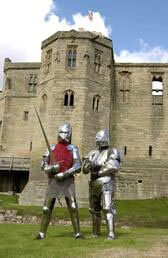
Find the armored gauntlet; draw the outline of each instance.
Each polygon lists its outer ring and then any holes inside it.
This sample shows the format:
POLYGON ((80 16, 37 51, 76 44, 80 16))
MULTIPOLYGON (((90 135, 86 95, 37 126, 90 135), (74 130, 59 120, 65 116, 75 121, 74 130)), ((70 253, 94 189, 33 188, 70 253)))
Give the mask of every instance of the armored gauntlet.
POLYGON ((98 173, 99 175, 99 171, 101 167, 102 166, 95 166, 93 163, 92 166, 91 165, 90 169, 91 172, 90 177, 91 180, 95 180, 99 177, 98 173))

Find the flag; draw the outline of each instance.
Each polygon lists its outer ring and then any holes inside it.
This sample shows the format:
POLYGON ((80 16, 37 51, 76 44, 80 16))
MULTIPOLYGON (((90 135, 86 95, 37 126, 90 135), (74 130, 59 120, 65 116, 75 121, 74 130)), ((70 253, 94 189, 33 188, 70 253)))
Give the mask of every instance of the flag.
POLYGON ((91 22, 93 19, 93 12, 92 11, 88 11, 88 17, 91 22))

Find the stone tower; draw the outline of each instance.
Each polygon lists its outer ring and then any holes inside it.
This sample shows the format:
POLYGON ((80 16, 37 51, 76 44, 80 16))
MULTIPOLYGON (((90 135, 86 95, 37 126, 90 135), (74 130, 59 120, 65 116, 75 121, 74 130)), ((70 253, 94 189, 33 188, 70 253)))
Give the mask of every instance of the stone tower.
POLYGON ((30 157, 32 146, 33 117, 32 113, 33 109, 33 103, 35 103, 36 97, 36 89, 38 81, 38 76, 40 65, 40 63, 13 63, 9 58, 5 58, 4 67, 4 81, 3 90, 0 94, 0 191, 5 192, 12 191, 21 192, 27 182, 29 175, 30 157))
MULTIPOLYGON (((68 32, 58 32, 42 42, 42 51, 41 66, 39 74, 39 81, 37 89, 36 106, 41 118, 44 127, 50 143, 55 143, 57 140, 57 131, 60 124, 65 121, 72 125, 72 142, 79 147, 81 156, 90 150, 95 143, 95 133, 102 128, 109 128, 110 121, 111 95, 112 94, 111 87, 114 63, 113 56, 112 44, 111 40, 103 37, 102 35, 84 31, 77 32, 73 30, 68 32)), ((29 182, 20 197, 20 203, 34 204, 38 203, 44 199, 44 190, 46 187, 46 176, 41 172, 40 163, 42 155, 46 148, 43 136, 36 117, 34 115, 33 142, 33 146, 31 156, 30 177, 29 182)), ((87 178, 80 174, 77 178, 77 190, 81 204, 83 204, 87 197, 87 178)))

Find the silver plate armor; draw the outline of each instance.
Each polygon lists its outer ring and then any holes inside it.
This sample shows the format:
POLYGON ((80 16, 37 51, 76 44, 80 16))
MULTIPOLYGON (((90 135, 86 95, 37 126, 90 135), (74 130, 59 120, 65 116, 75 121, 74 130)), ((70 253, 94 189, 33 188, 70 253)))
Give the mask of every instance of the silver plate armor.
POLYGON ((90 211, 92 215, 92 220, 93 224, 92 229, 92 235, 97 237, 100 233, 101 217, 101 211, 102 209, 105 215, 108 231, 108 239, 114 239, 114 216, 116 213, 113 200, 114 194, 115 175, 119 168, 120 164, 121 156, 119 150, 115 148, 111 148, 108 146, 109 142, 108 132, 105 130, 100 130, 96 135, 96 144, 99 148, 91 151, 90 151, 88 155, 84 157, 83 162, 83 173, 86 174, 90 173, 89 186, 89 197, 90 211))
MULTIPOLYGON (((50 164, 50 159, 48 150, 44 153, 43 158, 41 165, 41 169, 47 174, 49 178, 43 210, 43 215, 41 224, 41 228, 36 238, 39 239, 44 239, 46 234, 52 212, 56 199, 58 199, 62 196, 64 196, 69 211, 72 224, 74 231, 75 238, 82 238, 80 231, 79 218, 78 207, 75 194, 74 174, 81 172, 81 163, 80 158, 79 151, 78 147, 72 144, 68 144, 66 147, 72 154, 73 163, 71 167, 63 172, 59 172, 59 162, 55 164, 50 164)), ((65 123, 59 127, 58 140, 59 144, 64 143, 69 143, 71 139, 71 126, 67 123, 65 123)), ((56 145, 54 144, 50 146, 52 151, 55 149, 56 145)))
POLYGON ((94 150, 89 153, 84 159, 83 168, 83 173, 85 174, 90 173, 90 174, 94 173, 94 170, 98 170, 97 173, 98 171, 97 179, 95 179, 98 184, 103 184, 108 182, 115 176, 113 176, 120 166, 120 155, 119 151, 115 148, 109 148, 107 149, 102 151, 98 150, 94 150))

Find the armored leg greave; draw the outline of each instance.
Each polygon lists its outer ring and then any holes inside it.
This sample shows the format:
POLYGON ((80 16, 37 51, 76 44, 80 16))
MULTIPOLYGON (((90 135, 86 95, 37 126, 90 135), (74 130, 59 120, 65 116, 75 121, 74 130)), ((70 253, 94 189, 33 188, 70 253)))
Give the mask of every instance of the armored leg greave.
POLYGON ((94 191, 94 189, 90 183, 89 190, 89 204, 90 208, 89 210, 92 216, 92 236, 94 237, 98 237, 100 235, 101 223, 101 208, 102 210, 101 203, 101 191, 100 194, 98 190, 98 192, 94 191), (92 193, 95 192, 94 194, 92 193))
POLYGON ((100 235, 101 223, 101 213, 97 212, 98 213, 92 212, 92 236, 94 237, 98 237, 100 235))
POLYGON ((113 198, 113 192, 111 191, 107 191, 103 192, 102 198, 103 204, 103 211, 105 215, 106 222, 108 233, 108 239, 114 239, 115 237, 114 229, 114 224, 113 203, 112 196, 113 198))
POLYGON ((106 222, 108 233, 108 239, 113 239, 115 238, 115 234, 114 231, 115 233, 114 226, 114 216, 111 211, 107 211, 109 212, 104 212, 105 214, 106 222))
POLYGON ((41 224, 40 233, 44 234, 45 237, 47 230, 50 220, 52 212, 55 202, 55 198, 49 198, 47 199, 46 199, 44 204, 43 211, 43 215, 41 224))
POLYGON ((66 202, 69 212, 71 220, 71 221, 74 231, 75 238, 81 238, 80 228, 79 217, 79 213, 75 197, 71 196, 70 198, 66 197, 65 198, 66 202))

